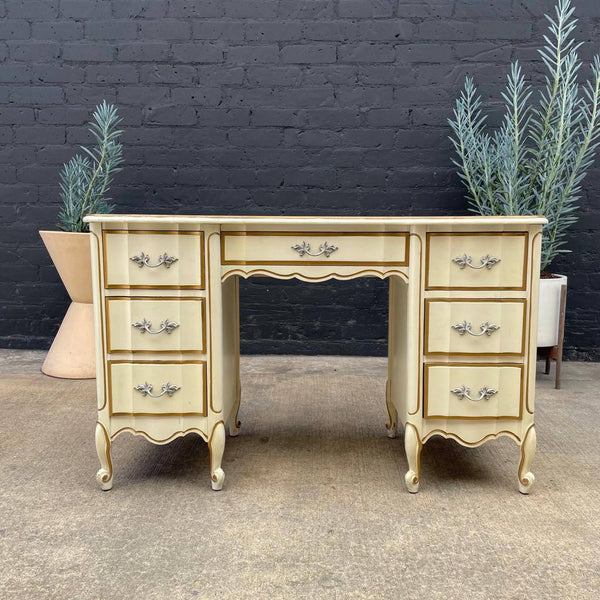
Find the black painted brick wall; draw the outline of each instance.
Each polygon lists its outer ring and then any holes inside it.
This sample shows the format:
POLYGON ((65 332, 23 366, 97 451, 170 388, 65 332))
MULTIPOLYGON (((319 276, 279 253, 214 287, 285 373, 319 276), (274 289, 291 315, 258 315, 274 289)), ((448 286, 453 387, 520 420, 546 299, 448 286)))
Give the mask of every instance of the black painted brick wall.
MULTIPOLYGON (((126 167, 112 192, 121 212, 388 215, 465 214, 463 192, 451 165, 446 120, 467 73, 474 75, 485 98, 497 101, 510 61, 519 57, 535 85, 543 79, 536 51, 546 27, 542 14, 550 10, 554 0, 61 0, 0 0, 0 345, 15 347, 48 347, 66 309, 67 297, 38 237, 38 228, 53 228, 56 219, 58 167, 89 139, 84 126, 93 105, 103 99, 117 103, 123 118, 126 167)), ((242 284, 243 349, 250 352, 319 352, 379 354, 385 353, 387 292, 386 282, 370 280, 312 285, 257 279, 242 284)), ((596 358, 600 347, 598 243, 600 171, 596 168, 585 182, 581 222, 575 227, 570 245, 574 253, 554 266, 570 276, 567 347, 571 356, 596 358)), ((596 0, 578 0, 579 38, 599 48, 600 4, 596 0)), ((588 59, 592 50, 588 44, 581 54, 588 59)))

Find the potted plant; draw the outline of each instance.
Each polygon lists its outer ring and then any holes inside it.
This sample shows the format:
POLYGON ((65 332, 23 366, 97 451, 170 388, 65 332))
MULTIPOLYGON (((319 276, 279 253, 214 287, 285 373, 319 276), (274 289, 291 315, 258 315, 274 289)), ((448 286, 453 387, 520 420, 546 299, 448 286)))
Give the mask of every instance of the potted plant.
POLYGON ((506 91, 502 95, 507 109, 500 127, 493 134, 486 131, 481 102, 472 79, 468 76, 449 123, 453 133, 451 140, 458 156, 454 163, 465 186, 471 210, 484 215, 543 215, 549 220, 542 233, 541 279, 538 336, 538 347, 557 346, 560 290, 567 280, 566 276, 552 273, 548 270, 556 257, 569 251, 566 247, 567 230, 576 221, 582 181, 594 160, 600 133, 600 56, 595 56, 591 65, 591 78, 580 87, 576 79, 581 66, 577 53, 581 43, 576 43, 572 36, 577 20, 573 18, 572 0, 559 0, 555 8, 555 18, 548 16, 550 36, 543 36, 547 43, 539 52, 549 74, 536 104, 531 105, 532 91, 526 83, 518 61, 511 65, 506 91))
POLYGON ((67 290, 72 301, 43 364, 42 372, 51 376, 76 379, 95 377, 95 362, 92 299, 91 268, 91 253, 88 225, 82 220, 87 214, 113 212, 107 196, 113 175, 119 171, 122 161, 122 147, 118 140, 122 132, 117 128, 120 122, 116 108, 103 101, 94 111, 88 127, 97 144, 91 148, 81 147, 85 154, 79 154, 63 165, 60 175, 60 204, 58 231, 40 231, 40 235, 67 290))

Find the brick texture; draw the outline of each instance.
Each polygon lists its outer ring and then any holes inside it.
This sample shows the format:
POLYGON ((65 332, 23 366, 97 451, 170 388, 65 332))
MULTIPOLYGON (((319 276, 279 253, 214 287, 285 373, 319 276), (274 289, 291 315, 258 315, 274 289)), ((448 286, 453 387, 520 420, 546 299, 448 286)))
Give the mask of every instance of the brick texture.
MULTIPOLYGON (((0 0, 0 345, 12 347, 48 347, 66 309, 67 296, 36 232, 56 225, 59 166, 89 140, 84 125, 94 104, 104 99, 118 104, 123 120, 126 166, 115 182, 111 195, 121 212, 359 215, 466 214, 464 193, 452 166, 447 119, 467 73, 474 76, 485 99, 499 99, 510 61, 518 58, 534 83, 542 81, 543 69, 536 52, 546 28, 543 14, 551 10, 555 0, 13 0, 0 0)), ((360 280, 309 285, 292 281, 253 279, 242 283, 242 338, 245 352, 304 352, 382 354, 387 350, 387 283, 380 280, 360 280)), ((567 352, 570 357, 600 358, 599 281, 600 168, 595 167, 584 182, 580 222, 574 227, 569 246, 574 252, 555 264, 555 270, 569 275, 567 352)), ((600 29, 600 4, 595 0, 577 0, 578 37, 588 43, 582 55, 589 60, 600 29)))

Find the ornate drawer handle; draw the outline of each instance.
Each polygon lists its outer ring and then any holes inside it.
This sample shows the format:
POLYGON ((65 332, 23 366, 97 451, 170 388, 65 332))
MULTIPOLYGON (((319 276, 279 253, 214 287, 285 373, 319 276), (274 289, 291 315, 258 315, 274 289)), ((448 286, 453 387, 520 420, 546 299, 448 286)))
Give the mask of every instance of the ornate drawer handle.
POLYGON ((168 382, 162 385, 160 394, 152 394, 153 385, 146 382, 143 383, 134 387, 134 389, 142 394, 142 396, 149 396, 153 398, 159 398, 166 394, 170 397, 176 392, 181 389, 180 386, 175 385, 168 382))
POLYGON ((474 402, 478 402, 482 400, 489 400, 490 397, 495 394, 498 393, 498 389, 489 388, 486 386, 481 387, 478 391, 479 395, 479 398, 474 398, 470 396, 471 389, 463 385, 461 387, 455 388, 450 391, 455 394, 456 394, 459 400, 461 400, 465 398, 469 400, 474 402))
POLYGON ((488 336, 491 336, 493 332, 500 329, 500 325, 490 324, 489 322, 485 322, 480 325, 480 332, 478 333, 472 331, 472 326, 470 322, 463 321, 463 322, 452 325, 451 327, 456 330, 462 336, 466 333, 473 336, 481 336, 485 334, 488 336))
POLYGON ((483 256, 481 259, 481 264, 477 266, 472 264, 472 257, 468 255, 464 254, 456 257, 451 261, 458 264, 459 268, 463 269, 468 266, 473 269, 478 270, 483 268, 487 268, 489 270, 502 259, 488 255, 483 256))
POLYGON ((163 331, 170 335, 175 328, 179 327, 179 323, 170 321, 166 319, 160 323, 160 329, 153 331, 151 329, 152 323, 144 318, 142 321, 137 321, 131 324, 132 326, 140 330, 141 334, 148 333, 154 335, 161 334, 163 331))
POLYGON ((317 257, 323 255, 327 258, 329 258, 333 252, 337 251, 338 247, 334 245, 328 244, 328 242, 325 242, 319 246, 319 253, 311 253, 310 251, 311 245, 305 241, 303 241, 302 244, 296 244, 290 247, 297 251, 300 256, 309 255, 307 256, 317 257))
POLYGON ((157 264, 150 264, 150 256, 145 254, 146 253, 142 252, 141 253, 130 258, 130 260, 136 263, 141 269, 145 266, 149 268, 157 268, 164 265, 166 268, 170 268, 174 262, 178 261, 178 257, 169 256, 166 252, 159 256, 157 264))

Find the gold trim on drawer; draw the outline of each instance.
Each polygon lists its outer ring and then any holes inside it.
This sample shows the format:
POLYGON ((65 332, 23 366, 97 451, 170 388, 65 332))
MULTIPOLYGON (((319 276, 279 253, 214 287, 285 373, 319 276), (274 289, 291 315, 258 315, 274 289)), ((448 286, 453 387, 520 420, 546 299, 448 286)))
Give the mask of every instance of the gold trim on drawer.
POLYGON ((461 420, 469 421, 478 420, 490 421, 501 420, 521 420, 523 413, 523 393, 524 365, 519 363, 479 363, 445 362, 437 363, 425 363, 424 369, 423 408, 423 418, 428 419, 461 420), (433 367, 464 367, 487 368, 492 369, 500 367, 510 367, 520 369, 519 384, 519 411, 517 416, 513 415, 483 416, 464 416, 432 415, 428 414, 429 374, 429 370, 433 367))
POLYGON ((108 389, 109 411, 110 416, 138 416, 161 417, 177 417, 194 416, 207 417, 208 412, 207 407, 207 381, 208 377, 207 370, 207 361, 203 360, 184 360, 180 361, 168 360, 108 360, 108 389), (202 365, 203 375, 203 386, 202 390, 203 396, 203 412, 197 412, 172 413, 122 412, 113 412, 112 385, 112 366, 116 364, 146 364, 150 365, 155 364, 197 364, 202 365))
POLYGON ((409 266, 409 232, 365 232, 297 231, 221 231, 221 265, 255 265, 290 266, 294 265, 329 266, 359 266, 363 265, 370 266, 386 265, 393 266, 409 266), (296 237, 321 236, 331 238, 352 236, 369 237, 405 237, 404 260, 400 261, 387 260, 381 261, 355 260, 351 261, 329 260, 304 260, 300 259, 288 260, 225 260, 225 240, 226 236, 243 236, 247 237, 258 236, 281 236, 296 237))
MULTIPOLYGON (((483 357, 500 356, 524 356, 525 350, 527 315, 527 300, 523 298, 516 298, 512 299, 506 298, 499 299, 487 298, 429 298, 425 300, 424 347, 424 354, 431 356, 479 356, 483 357), (429 351, 429 344, 430 316, 430 304, 439 302, 456 303, 518 303, 523 305, 523 311, 521 339, 521 348, 519 352, 457 352, 429 351)), ((498 335, 503 334, 500 328, 498 335)), ((449 326, 453 325, 449 322, 449 326)))
MULTIPOLYGON (((527 284, 527 272, 529 249, 529 232, 525 231, 513 232, 480 232, 428 232, 426 235, 426 259, 425 288, 428 290, 439 290, 448 291, 452 290, 461 291, 488 291, 495 290, 518 291, 525 291, 527 284), (518 236, 524 238, 524 246, 522 272, 522 281, 521 286, 431 286, 429 281, 430 271, 431 249, 431 238, 435 236, 438 237, 444 236, 446 237, 451 236, 455 237, 464 236, 468 237, 485 236, 518 236)), ((452 255, 447 258, 452 261, 452 255)))
POLYGON ((163 230, 103 229, 102 232, 103 245, 102 243, 103 267, 105 289, 150 289, 197 290, 205 290, 205 258, 204 235, 204 231, 170 230, 163 230), (200 236, 200 285, 184 285, 180 286, 170 285, 143 285, 109 284, 108 269, 108 263, 106 249, 107 248, 106 237, 109 234, 155 234, 166 235, 195 235, 200 236))
POLYGON ((107 353, 116 354, 206 354, 206 299, 195 297, 171 297, 139 296, 107 296, 105 299, 107 353), (143 301, 147 300, 156 301, 193 301, 201 303, 202 332, 201 339, 201 348, 196 350, 137 350, 111 349, 110 319, 109 302, 114 300, 127 301, 143 301))

